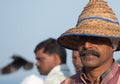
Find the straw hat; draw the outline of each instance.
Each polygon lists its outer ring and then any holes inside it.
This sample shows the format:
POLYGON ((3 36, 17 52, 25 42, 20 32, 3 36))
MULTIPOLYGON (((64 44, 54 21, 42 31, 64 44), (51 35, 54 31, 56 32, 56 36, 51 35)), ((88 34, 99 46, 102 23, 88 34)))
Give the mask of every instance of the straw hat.
POLYGON ((111 8, 106 4, 108 3, 103 0, 89 0, 89 2, 84 9, 80 15, 78 19, 78 20, 77 24, 75 28, 72 28, 68 30, 64 33, 58 38, 58 43, 65 47, 69 49, 76 50, 77 50, 78 46, 77 47, 79 37, 82 36, 91 36, 102 37, 113 38, 111 39, 119 41, 115 43, 119 44, 118 45, 116 51, 120 50, 120 26, 118 20, 115 15, 111 8))

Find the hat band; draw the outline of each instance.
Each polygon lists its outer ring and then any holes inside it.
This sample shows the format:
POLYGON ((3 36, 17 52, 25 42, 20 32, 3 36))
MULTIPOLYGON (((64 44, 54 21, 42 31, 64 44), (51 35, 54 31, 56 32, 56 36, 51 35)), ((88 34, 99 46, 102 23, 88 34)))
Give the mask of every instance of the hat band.
POLYGON ((97 19, 105 21, 110 22, 114 24, 119 24, 119 22, 115 22, 109 19, 100 17, 92 16, 93 17, 84 18, 80 20, 79 19, 76 26, 78 26, 81 22, 86 20, 97 19))

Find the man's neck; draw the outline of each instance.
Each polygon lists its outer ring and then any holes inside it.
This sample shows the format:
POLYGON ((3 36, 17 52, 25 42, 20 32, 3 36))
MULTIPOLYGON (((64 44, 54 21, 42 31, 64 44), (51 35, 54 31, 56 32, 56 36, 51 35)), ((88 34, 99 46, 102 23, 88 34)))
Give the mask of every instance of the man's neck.
POLYGON ((103 65, 96 68, 85 68, 86 75, 89 80, 94 83, 96 80, 100 79, 100 78, 102 75, 104 73, 110 68, 113 63, 114 62, 109 63, 111 62, 107 63, 103 65))

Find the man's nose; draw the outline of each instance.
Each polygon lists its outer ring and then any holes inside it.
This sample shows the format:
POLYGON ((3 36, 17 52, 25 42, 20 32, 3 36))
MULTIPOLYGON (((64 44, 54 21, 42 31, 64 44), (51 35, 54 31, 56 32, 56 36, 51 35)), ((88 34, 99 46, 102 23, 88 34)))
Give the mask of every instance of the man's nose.
POLYGON ((87 49, 89 49, 93 47, 93 44, 90 42, 86 41, 84 44, 84 47, 87 49))
POLYGON ((39 66, 40 64, 37 60, 36 62, 36 66, 39 66))

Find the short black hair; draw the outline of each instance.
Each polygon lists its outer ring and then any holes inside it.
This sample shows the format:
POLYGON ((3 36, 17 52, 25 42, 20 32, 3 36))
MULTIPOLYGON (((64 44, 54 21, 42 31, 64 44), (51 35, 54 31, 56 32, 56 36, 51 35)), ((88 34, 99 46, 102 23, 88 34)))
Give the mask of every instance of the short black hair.
POLYGON ((62 64, 66 64, 67 55, 66 52, 65 48, 61 46, 58 44, 56 39, 52 38, 49 38, 39 43, 35 48, 34 53, 35 53, 42 48, 44 48, 44 53, 54 54, 54 53, 58 54, 59 57, 62 63, 62 64))

